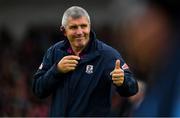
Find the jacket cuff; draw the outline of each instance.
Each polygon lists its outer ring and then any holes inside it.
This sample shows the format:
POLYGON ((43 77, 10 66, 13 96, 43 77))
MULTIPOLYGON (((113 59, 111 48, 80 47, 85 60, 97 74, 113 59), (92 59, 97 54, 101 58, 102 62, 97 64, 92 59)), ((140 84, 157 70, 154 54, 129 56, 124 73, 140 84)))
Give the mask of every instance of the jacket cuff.
POLYGON ((137 83, 136 80, 135 80, 130 77, 126 77, 125 76, 124 81, 122 85, 118 87, 117 85, 116 88, 118 92, 119 92, 121 96, 128 97, 133 95, 137 93, 138 89, 137 83))

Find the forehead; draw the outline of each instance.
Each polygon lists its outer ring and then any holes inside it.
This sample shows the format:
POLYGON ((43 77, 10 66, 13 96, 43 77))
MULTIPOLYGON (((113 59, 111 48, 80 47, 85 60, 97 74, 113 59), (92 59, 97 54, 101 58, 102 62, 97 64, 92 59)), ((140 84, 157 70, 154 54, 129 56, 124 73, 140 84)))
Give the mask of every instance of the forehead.
POLYGON ((87 18, 88 17, 83 16, 82 17, 76 18, 69 17, 67 23, 67 25, 74 25, 85 24, 89 24, 89 22, 87 18))

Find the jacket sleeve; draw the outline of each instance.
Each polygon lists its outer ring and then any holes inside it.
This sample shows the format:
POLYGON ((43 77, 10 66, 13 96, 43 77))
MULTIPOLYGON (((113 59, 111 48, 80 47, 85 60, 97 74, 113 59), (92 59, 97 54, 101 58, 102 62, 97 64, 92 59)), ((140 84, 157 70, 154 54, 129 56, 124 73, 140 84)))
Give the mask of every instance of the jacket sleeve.
POLYGON ((109 73, 113 71, 115 66, 115 61, 118 59, 120 59, 121 64, 120 64, 122 69, 124 70, 124 81, 122 85, 120 86, 116 86, 115 84, 117 92, 121 95, 120 96, 128 97, 134 95, 138 92, 138 85, 136 79, 134 78, 132 73, 129 68, 127 68, 123 69, 123 64, 124 66, 125 62, 121 56, 117 51, 114 52, 110 54, 112 55, 108 54, 109 56, 109 58, 106 63, 106 67, 107 69, 105 73, 107 78, 109 78, 112 82, 112 77, 109 73))
POLYGON ((120 86, 116 86, 116 88, 118 92, 121 96, 128 97, 134 95, 138 92, 138 86, 137 82, 134 78, 132 73, 129 69, 125 69, 124 72, 125 77, 124 75, 124 81, 122 85, 120 86))
POLYGON ((64 77, 63 77, 64 75, 58 72, 57 67, 57 63, 59 62, 53 62, 53 48, 50 48, 46 53, 41 64, 41 65, 33 77, 32 85, 33 93, 37 96, 41 98, 44 98, 50 95, 53 91, 57 87, 58 83, 63 81, 64 77))

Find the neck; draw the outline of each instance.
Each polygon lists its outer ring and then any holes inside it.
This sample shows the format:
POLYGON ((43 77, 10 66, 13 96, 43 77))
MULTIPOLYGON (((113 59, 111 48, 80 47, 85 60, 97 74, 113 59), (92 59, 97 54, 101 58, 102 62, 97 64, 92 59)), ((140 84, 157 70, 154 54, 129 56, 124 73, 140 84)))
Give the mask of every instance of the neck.
POLYGON ((73 48, 72 46, 72 49, 76 56, 80 56, 79 55, 82 51, 84 48, 85 47, 81 48, 73 48))

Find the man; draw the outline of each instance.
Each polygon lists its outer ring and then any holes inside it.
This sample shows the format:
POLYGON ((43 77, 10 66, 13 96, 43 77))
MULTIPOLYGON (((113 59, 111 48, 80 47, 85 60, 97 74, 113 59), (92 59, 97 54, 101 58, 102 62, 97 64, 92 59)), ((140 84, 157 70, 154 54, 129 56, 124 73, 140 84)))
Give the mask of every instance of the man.
POLYGON ((52 94, 52 101, 51 105, 50 116, 107 116, 110 114, 111 102, 111 89, 112 83, 116 86, 118 91, 120 95, 125 96, 130 96, 136 94, 138 90, 137 82, 133 79, 132 74, 120 55, 116 50, 100 41, 96 39, 95 33, 90 30, 90 19, 88 13, 82 8, 77 6, 73 6, 65 11, 62 20, 62 25, 61 29, 65 35, 65 39, 50 47, 44 57, 42 63, 37 72, 34 76, 33 83, 33 91, 39 98, 44 98, 52 94))

